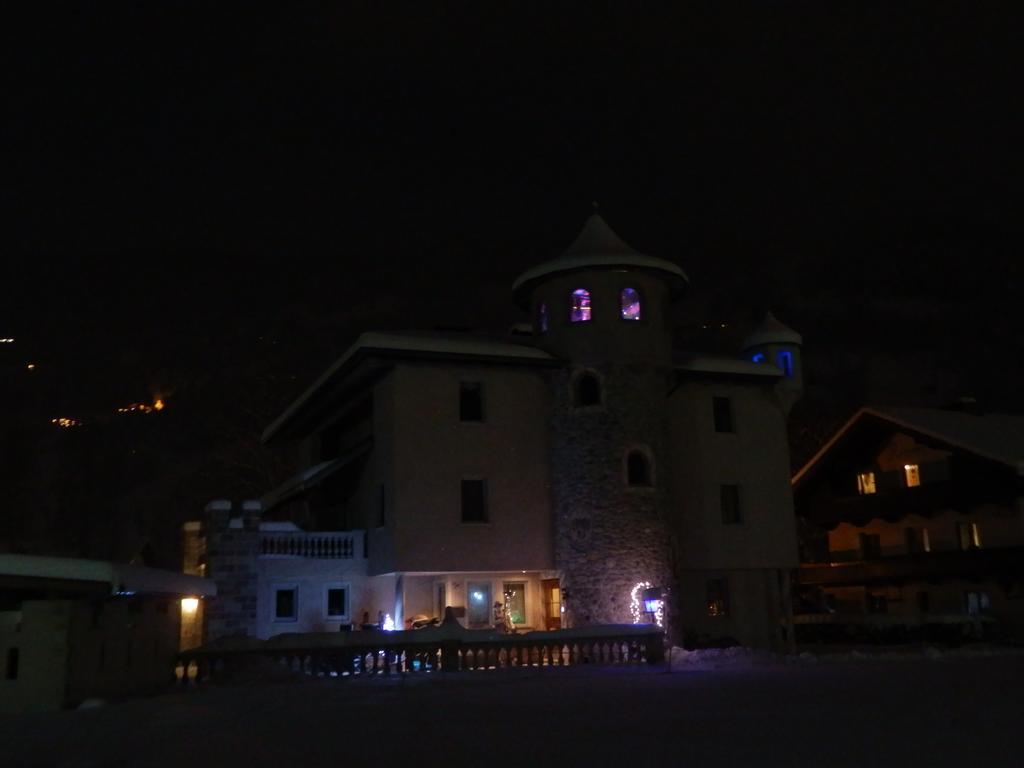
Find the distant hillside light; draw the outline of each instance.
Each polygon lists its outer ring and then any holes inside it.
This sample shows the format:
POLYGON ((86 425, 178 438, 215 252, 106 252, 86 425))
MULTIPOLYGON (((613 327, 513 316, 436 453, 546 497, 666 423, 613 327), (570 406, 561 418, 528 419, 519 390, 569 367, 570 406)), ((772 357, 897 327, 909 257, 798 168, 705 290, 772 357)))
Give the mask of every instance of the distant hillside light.
POLYGON ((4 343, 9 344, 14 343, 15 339, 13 338, 0 338, 0 343, 4 343))
POLYGON ((33 363, 29 363, 25 366, 27 370, 32 371, 36 369, 36 365, 33 363))
POLYGON ((154 400, 153 409, 159 411, 163 410, 165 406, 163 399, 158 397, 154 400))

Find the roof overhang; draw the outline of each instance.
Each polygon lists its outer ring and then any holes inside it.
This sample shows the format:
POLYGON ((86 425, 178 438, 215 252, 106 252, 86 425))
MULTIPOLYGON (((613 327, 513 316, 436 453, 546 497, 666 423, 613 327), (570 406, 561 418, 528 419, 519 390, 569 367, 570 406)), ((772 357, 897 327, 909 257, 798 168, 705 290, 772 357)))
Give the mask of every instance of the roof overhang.
POLYGON ((315 410, 316 403, 332 393, 341 396, 375 379, 374 373, 379 373, 396 360, 441 360, 453 362, 543 366, 559 366, 561 362, 546 352, 534 347, 471 337, 459 338, 379 332, 368 332, 361 335, 354 344, 275 420, 263 431, 262 442, 268 443, 292 431, 293 425, 311 410, 315 410), (356 376, 361 364, 369 360, 381 361, 377 369, 363 367, 363 376, 356 376))
POLYGON ((207 579, 182 573, 140 566, 83 559, 13 554, 0 554, 0 585, 9 585, 18 588, 58 588, 62 590, 123 595, 143 594, 151 595, 212 597, 217 594, 215 582, 207 579))
POLYGON ((287 480, 279 486, 262 497, 261 504, 264 511, 268 511, 281 504, 315 487, 369 451, 372 446, 372 439, 367 439, 341 452, 339 456, 331 460, 320 463, 297 474, 287 480))

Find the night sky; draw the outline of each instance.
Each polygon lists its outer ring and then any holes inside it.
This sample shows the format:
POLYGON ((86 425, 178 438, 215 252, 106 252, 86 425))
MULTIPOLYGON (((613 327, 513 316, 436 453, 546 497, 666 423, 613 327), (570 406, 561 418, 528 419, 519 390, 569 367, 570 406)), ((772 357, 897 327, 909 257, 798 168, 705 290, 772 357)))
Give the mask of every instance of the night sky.
POLYGON ((691 346, 727 350, 768 307, 806 336, 809 382, 804 425, 817 434, 864 401, 934 404, 969 394, 995 409, 1016 410, 1022 376, 1020 89, 1016 29, 1001 6, 972 3, 699 3, 658 16, 649 4, 604 2, 555 13, 545 3, 500 17, 491 3, 440 13, 417 4, 387 13, 371 3, 265 11, 184 3, 62 10, 9 29, 16 39, 5 74, 0 198, 4 211, 0 336, 18 339, 0 350, 5 420, 23 429, 65 414, 97 424, 122 404, 165 396, 168 435, 99 437, 98 457, 140 445, 164 458, 138 482, 152 489, 183 457, 208 478, 201 489, 176 491, 185 504, 236 483, 205 460, 237 430, 253 432, 365 328, 472 326, 499 331, 518 318, 509 299, 509 284, 521 270, 567 247, 595 201, 620 236, 642 251, 677 261, 692 278, 693 290, 680 316, 680 340, 691 346))

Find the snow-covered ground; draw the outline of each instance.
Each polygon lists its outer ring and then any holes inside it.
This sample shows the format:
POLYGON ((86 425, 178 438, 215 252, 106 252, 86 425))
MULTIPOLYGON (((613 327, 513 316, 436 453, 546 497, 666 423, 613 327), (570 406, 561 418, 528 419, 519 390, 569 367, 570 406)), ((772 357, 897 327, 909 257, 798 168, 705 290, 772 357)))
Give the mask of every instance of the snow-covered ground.
POLYGON ((268 678, 258 681, 113 704, 80 711, 0 718, 0 764, 6 768, 43 766, 90 767, 135 766, 202 767, 427 765, 470 766, 506 765, 809 766, 824 768, 892 766, 1024 766, 1024 734, 1018 724, 1024 707, 1024 654, 978 650, 958 652, 928 650, 806 655, 790 659, 729 649, 672 655, 675 672, 646 668, 539 669, 390 678, 332 680, 268 678))

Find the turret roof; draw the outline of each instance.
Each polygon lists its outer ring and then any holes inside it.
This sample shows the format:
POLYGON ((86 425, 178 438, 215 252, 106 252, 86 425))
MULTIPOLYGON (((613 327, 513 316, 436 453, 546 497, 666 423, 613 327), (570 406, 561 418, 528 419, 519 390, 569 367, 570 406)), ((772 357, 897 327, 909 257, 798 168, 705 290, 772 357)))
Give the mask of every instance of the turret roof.
POLYGON ((782 323, 769 311, 760 325, 745 340, 743 344, 743 350, 756 346, 767 344, 787 344, 802 345, 802 336, 798 333, 782 323))
POLYGON ((672 278, 674 292, 678 292, 689 280, 686 274, 678 265, 663 259, 642 254, 623 241, 598 214, 594 213, 587 220, 576 239, 561 256, 538 265, 521 274, 513 284, 513 295, 519 303, 524 303, 529 289, 543 278, 559 273, 606 267, 628 267, 660 271, 672 278))

